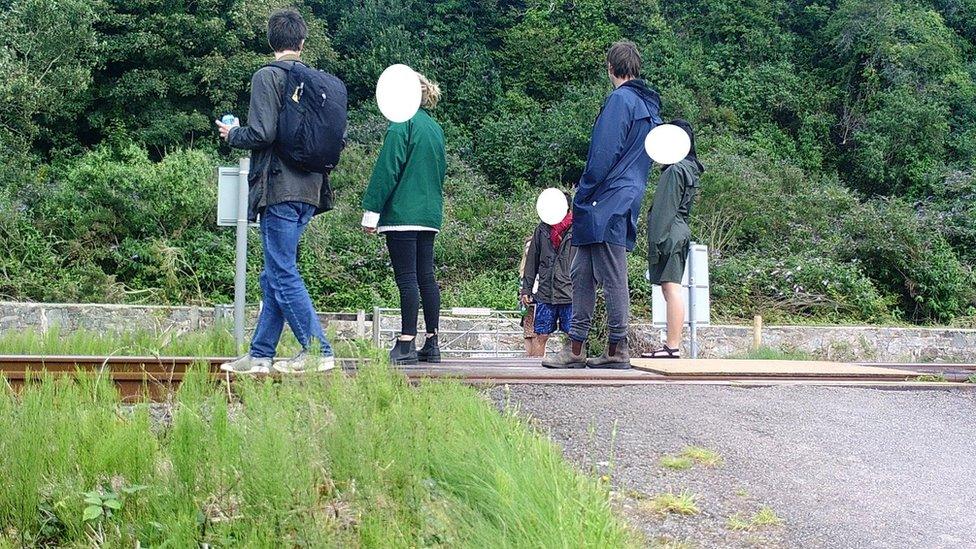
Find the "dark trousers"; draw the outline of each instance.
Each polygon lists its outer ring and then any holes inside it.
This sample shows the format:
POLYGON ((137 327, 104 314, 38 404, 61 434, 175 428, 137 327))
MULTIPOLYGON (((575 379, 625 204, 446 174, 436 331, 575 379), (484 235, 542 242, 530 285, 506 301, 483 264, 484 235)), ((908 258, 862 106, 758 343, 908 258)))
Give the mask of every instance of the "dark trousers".
POLYGON ((434 241, 436 233, 432 231, 392 231, 386 233, 386 240, 400 296, 402 325, 401 334, 408 336, 417 336, 418 311, 422 300, 423 305, 426 333, 435 333, 439 330, 440 290, 434 276, 434 241))
POLYGON ((630 302, 627 263, 627 251, 625 247, 602 243, 579 246, 571 268, 571 276, 573 283, 573 317, 569 334, 572 341, 585 342, 589 334, 595 307, 598 287, 603 287, 608 320, 609 342, 615 344, 627 338, 628 332, 630 302))

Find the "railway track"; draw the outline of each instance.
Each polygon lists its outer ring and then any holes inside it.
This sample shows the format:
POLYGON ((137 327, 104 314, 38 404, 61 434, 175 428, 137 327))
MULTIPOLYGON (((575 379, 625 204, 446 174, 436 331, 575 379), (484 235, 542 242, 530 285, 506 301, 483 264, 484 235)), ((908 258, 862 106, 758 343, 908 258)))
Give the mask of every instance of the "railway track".
MULTIPOLYGON (((976 374, 976 364, 860 364, 869 368, 876 367, 885 373, 860 375, 807 372, 739 375, 706 373, 667 375, 634 369, 624 371, 604 370, 549 370, 540 367, 538 359, 506 358, 502 359, 451 359, 437 365, 403 366, 396 369, 413 382, 433 378, 455 378, 467 383, 484 384, 642 385, 676 383, 756 385, 809 384, 914 389, 976 388, 974 384, 965 382, 976 374), (926 376, 925 381, 918 378, 919 372, 926 376), (903 377, 892 370, 905 372, 903 377)), ((230 359, 223 357, 190 358, 183 357, 4 356, 0 356, 0 374, 14 390, 48 376, 109 376, 126 400, 146 398, 159 399, 179 385, 189 370, 195 365, 204 366, 215 381, 233 381, 233 376, 220 372, 219 365, 230 359)), ((362 361, 357 359, 339 359, 343 371, 354 373, 362 361)))

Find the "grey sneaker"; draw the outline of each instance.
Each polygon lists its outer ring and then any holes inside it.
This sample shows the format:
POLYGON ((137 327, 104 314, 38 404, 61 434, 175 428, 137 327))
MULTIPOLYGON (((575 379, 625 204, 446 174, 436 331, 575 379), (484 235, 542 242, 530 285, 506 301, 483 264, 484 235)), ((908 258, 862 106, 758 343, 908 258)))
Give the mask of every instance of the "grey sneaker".
POLYGON ((336 366, 335 356, 310 356, 306 351, 302 351, 296 356, 292 358, 274 362, 273 369, 278 372, 289 374, 297 374, 311 372, 323 372, 331 370, 336 366))
POLYGON ((567 339, 562 348, 555 356, 545 358, 542 362, 543 367, 557 369, 573 369, 586 367, 586 346, 584 342, 580 356, 572 353, 572 341, 567 339))
POLYGON ((272 365, 272 359, 265 357, 253 357, 249 354, 247 354, 233 361, 225 363, 220 366, 220 370, 225 372, 237 374, 264 374, 269 373, 272 365))
POLYGON ((601 357, 588 359, 586 362, 587 367, 601 369, 628 369, 631 367, 630 360, 629 346, 626 339, 617 342, 616 353, 612 356, 608 355, 610 344, 601 357))

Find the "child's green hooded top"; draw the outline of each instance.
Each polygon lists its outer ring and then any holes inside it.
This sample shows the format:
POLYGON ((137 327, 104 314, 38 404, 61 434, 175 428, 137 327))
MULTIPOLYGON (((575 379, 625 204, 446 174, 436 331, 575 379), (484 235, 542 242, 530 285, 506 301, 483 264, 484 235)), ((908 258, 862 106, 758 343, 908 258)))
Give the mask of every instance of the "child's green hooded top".
POLYGON ((444 134, 441 128, 425 110, 421 109, 407 122, 390 124, 361 206, 368 212, 380 213, 379 230, 440 230, 443 218, 443 185, 446 169, 446 158, 444 134))

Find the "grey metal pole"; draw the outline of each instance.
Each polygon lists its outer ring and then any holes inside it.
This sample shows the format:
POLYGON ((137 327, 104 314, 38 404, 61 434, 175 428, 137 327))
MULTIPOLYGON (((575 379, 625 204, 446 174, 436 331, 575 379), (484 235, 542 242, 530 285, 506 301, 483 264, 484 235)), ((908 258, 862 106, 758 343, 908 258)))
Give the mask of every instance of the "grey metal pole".
POLYGON ((235 275, 234 292, 234 332, 236 355, 243 355, 244 341, 246 279, 247 241, 248 222, 247 215, 249 190, 248 181, 250 159, 246 157, 239 160, 239 175, 237 203, 235 275))
POLYGON ((689 247, 688 269, 689 275, 689 316, 691 353, 692 359, 698 359, 697 323, 695 294, 696 296, 695 263, 695 242, 690 242, 689 247))
POLYGON ((379 348, 381 344, 381 332, 382 328, 381 323, 381 307, 374 307, 372 320, 373 326, 372 334, 374 346, 379 348))

